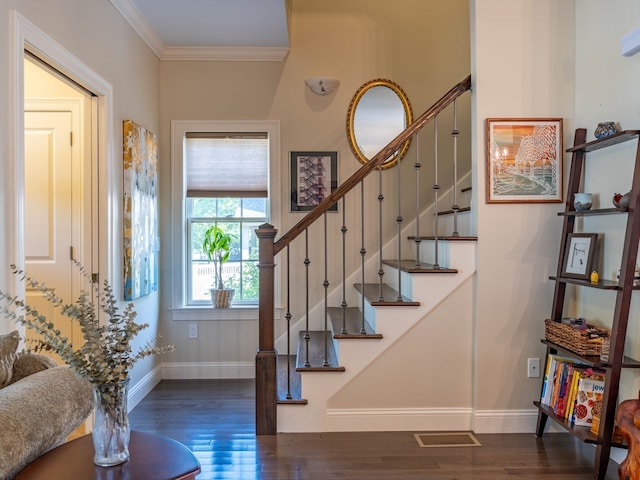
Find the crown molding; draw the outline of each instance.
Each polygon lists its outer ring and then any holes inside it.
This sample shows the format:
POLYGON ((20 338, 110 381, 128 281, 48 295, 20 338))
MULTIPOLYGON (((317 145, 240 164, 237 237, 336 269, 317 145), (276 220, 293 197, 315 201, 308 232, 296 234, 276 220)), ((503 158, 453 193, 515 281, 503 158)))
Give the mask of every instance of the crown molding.
POLYGON ((153 29, 132 0, 109 0, 147 45, 148 45, 158 58, 162 59, 162 55, 166 48, 166 45, 153 29))
POLYGON ((189 47, 167 46, 161 56, 161 60, 186 61, 281 61, 288 55, 289 47, 201 47, 195 46, 189 47))

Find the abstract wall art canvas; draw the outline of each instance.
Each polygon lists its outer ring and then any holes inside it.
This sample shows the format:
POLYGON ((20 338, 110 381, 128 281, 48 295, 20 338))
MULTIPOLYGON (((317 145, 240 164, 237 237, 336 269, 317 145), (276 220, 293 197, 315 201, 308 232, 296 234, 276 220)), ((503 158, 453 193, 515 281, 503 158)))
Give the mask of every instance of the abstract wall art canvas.
POLYGON ((124 300, 133 300, 157 290, 158 255, 157 176, 157 161, 158 143, 155 135, 131 120, 124 120, 123 125, 124 200, 124 241, 123 245, 124 257, 124 300))

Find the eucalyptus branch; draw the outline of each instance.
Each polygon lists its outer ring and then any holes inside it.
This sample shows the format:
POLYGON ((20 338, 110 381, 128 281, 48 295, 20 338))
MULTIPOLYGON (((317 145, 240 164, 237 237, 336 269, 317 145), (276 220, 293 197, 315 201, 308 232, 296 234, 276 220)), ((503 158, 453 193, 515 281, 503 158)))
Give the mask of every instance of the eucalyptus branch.
POLYGON ((126 380, 136 361, 148 356, 166 353, 174 350, 174 346, 156 346, 156 337, 134 352, 131 346, 131 342, 139 332, 149 327, 147 323, 137 324, 134 303, 129 303, 121 310, 109 283, 104 281, 102 290, 83 266, 74 262, 84 278, 89 281, 91 292, 82 292, 75 303, 67 304, 50 288, 27 275, 22 269, 12 265, 12 272, 20 277, 28 287, 38 290, 46 301, 63 316, 78 324, 83 338, 83 343, 78 348, 35 308, 16 296, 12 296, 0 290, 0 312, 8 318, 33 330, 40 335, 40 339, 32 341, 35 346, 27 348, 34 351, 51 351, 57 353, 64 362, 70 365, 77 375, 95 383, 109 384, 126 380), (107 319, 106 324, 100 324, 100 312, 104 312, 107 319))

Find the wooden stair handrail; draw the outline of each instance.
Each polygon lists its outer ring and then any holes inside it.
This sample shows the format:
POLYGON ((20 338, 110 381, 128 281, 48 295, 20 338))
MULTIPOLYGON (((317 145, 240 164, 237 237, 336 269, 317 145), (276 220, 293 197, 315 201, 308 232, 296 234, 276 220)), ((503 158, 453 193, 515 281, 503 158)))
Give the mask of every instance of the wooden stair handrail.
POLYGON ((388 144, 369 161, 344 182, 279 239, 274 244, 273 252, 275 256, 288 245, 332 206, 344 196, 372 171, 376 169, 407 140, 409 139, 426 124, 466 91, 471 89, 471 77, 470 75, 457 84, 388 144))

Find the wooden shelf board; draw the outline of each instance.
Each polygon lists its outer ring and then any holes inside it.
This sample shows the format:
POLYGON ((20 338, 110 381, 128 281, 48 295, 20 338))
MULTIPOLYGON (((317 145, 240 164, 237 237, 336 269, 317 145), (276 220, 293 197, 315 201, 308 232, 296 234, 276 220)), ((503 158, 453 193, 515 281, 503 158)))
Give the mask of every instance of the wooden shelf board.
MULTIPOLYGON (((561 282, 583 286, 587 286, 593 288, 611 290, 622 290, 617 281, 602 279, 597 283, 593 283, 588 280, 565 277, 550 276, 549 279, 556 281, 561 282)), ((640 286, 634 286, 633 289, 640 289, 640 286)))
POLYGON ((629 212, 628 208, 617 208, 613 207, 611 208, 601 209, 597 209, 582 211, 573 211, 573 210, 562 212, 557 213, 558 216, 587 216, 606 215, 627 213, 629 212))
POLYGON ((628 141, 640 136, 640 130, 624 130, 613 135, 582 144, 576 145, 566 150, 566 152, 573 152, 582 151, 589 152, 628 141))
MULTIPOLYGON (((569 349, 545 339, 541 339, 541 342, 546 345, 565 355, 571 356, 584 363, 595 368, 606 369, 609 365, 605 362, 601 362, 599 355, 581 355, 569 349)), ((634 359, 629 357, 625 356, 622 363, 622 368, 640 368, 640 361, 634 359)))
MULTIPOLYGON (((586 443, 596 444, 598 443, 597 436, 590 431, 590 427, 576 426, 562 417, 557 416, 549 406, 541 404, 539 401, 533 401, 534 405, 542 412, 564 429, 575 436, 582 441, 586 443)), ((627 445, 611 441, 611 447, 628 448, 627 445)))

